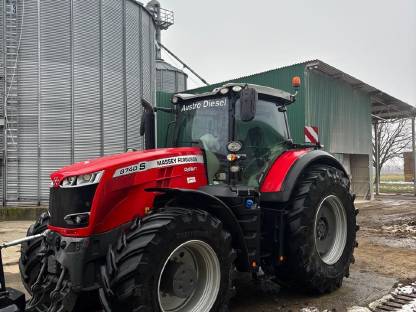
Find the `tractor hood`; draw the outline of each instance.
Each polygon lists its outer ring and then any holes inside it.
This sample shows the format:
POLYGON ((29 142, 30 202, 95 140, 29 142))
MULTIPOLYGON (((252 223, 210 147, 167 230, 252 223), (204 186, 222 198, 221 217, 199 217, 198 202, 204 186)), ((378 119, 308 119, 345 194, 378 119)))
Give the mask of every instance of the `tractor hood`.
POLYGON ((104 233, 129 222, 138 217, 144 217, 153 204, 156 193, 146 191, 153 188, 166 188, 197 189, 207 183, 203 153, 201 149, 190 147, 168 148, 125 153, 81 162, 63 168, 51 174, 50 202, 49 209, 51 217, 49 228, 65 236, 86 237, 96 233, 104 233), (65 218, 69 216, 83 214, 88 214, 88 223, 77 226, 76 220, 69 219, 73 223, 68 223, 65 218), (77 180, 86 181, 82 179, 86 176, 91 176, 89 181, 79 184, 77 180), (64 180, 70 177, 78 177, 73 179, 64 180))
POLYGON ((202 155, 202 151, 198 148, 191 148, 186 147, 182 148, 168 148, 129 152, 99 158, 76 163, 72 165, 64 167, 61 169, 51 174, 51 178, 55 185, 61 182, 65 177, 76 176, 84 174, 97 172, 102 170, 109 171, 114 171, 120 168, 140 163, 141 162, 156 160, 163 160, 179 156, 202 155))

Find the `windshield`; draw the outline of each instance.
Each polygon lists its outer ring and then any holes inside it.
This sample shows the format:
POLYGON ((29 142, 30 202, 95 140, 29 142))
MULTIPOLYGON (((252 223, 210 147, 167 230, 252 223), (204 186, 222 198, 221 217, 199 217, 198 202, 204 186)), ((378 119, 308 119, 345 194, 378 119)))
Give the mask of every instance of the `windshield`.
POLYGON ((235 139, 243 143, 243 149, 239 152, 246 155, 239 163, 242 168, 241 183, 245 185, 256 187, 259 186, 259 180, 265 170, 271 165, 275 158, 281 154, 286 148, 285 142, 290 138, 286 127, 285 114, 279 111, 278 107, 275 103, 263 100, 259 100, 257 104, 255 118, 251 121, 247 122, 241 121, 240 114, 240 106, 238 100, 236 106, 235 139))
POLYGON ((229 99, 225 97, 209 99, 186 103, 180 106, 177 121, 177 125, 176 146, 180 147, 198 145, 203 147, 206 155, 208 168, 207 167, 209 183, 212 184, 224 183, 227 178, 227 174, 228 166, 226 158, 227 152, 226 148, 229 136, 229 99))
POLYGON ((242 150, 238 152, 241 156, 238 163, 241 169, 238 174, 233 174, 233 179, 237 184, 258 187, 260 178, 265 170, 269 167, 276 157, 286 149, 286 143, 289 137, 286 126, 285 114, 279 111, 278 107, 275 103, 259 99, 257 104, 255 118, 249 122, 240 120, 240 103, 239 99, 231 100, 225 96, 211 99, 190 101, 178 106, 179 112, 177 117, 176 140, 176 146, 180 147, 191 146, 199 146, 204 149, 207 163, 207 172, 209 184, 215 184, 230 183, 230 176, 229 170, 230 164, 227 160, 227 144, 231 141, 239 141, 243 144, 242 150), (232 127, 234 131, 230 131, 232 127))

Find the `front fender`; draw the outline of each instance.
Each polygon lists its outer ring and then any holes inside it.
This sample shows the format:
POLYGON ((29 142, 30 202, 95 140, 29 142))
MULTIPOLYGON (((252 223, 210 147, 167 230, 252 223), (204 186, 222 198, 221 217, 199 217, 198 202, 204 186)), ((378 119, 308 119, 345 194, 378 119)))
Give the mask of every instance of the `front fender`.
POLYGON ((260 193, 261 191, 261 201, 266 202, 285 202, 289 201, 293 190, 298 180, 301 176, 304 170, 308 167, 315 164, 326 164, 337 168, 343 171, 348 176, 347 172, 341 163, 333 156, 329 153, 321 150, 302 149, 300 150, 291 150, 287 151, 277 158, 264 178, 261 182, 260 193))

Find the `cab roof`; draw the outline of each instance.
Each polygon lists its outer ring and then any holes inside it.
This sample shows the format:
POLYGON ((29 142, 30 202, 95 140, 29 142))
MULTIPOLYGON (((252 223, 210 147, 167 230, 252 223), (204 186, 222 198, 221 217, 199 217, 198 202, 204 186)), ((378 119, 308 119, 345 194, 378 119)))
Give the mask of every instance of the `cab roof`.
POLYGON ((267 100, 276 101, 282 104, 288 105, 294 102, 295 98, 293 95, 288 92, 282 91, 282 90, 264 86, 254 84, 240 83, 227 83, 220 87, 214 88, 211 92, 207 92, 195 94, 183 93, 173 95, 177 97, 182 101, 196 99, 213 96, 220 94, 220 90, 224 88, 231 88, 235 86, 239 86, 243 88, 247 87, 250 88, 254 88, 258 93, 260 97, 265 97, 267 100))

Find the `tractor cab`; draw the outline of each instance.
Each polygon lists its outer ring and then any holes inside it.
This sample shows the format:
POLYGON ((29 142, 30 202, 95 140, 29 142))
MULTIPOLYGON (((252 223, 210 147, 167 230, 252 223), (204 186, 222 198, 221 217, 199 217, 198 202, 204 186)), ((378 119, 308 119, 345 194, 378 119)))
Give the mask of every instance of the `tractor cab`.
POLYGON ((175 106, 176 122, 172 147, 183 147, 198 146, 205 151, 208 180, 210 185, 226 184, 235 185, 243 185, 257 188, 264 173, 281 153, 288 149, 292 142, 286 114, 286 106, 295 101, 295 96, 287 92, 263 86, 238 83, 230 83, 206 93, 196 95, 188 94, 178 94, 173 97, 172 101, 175 106))

